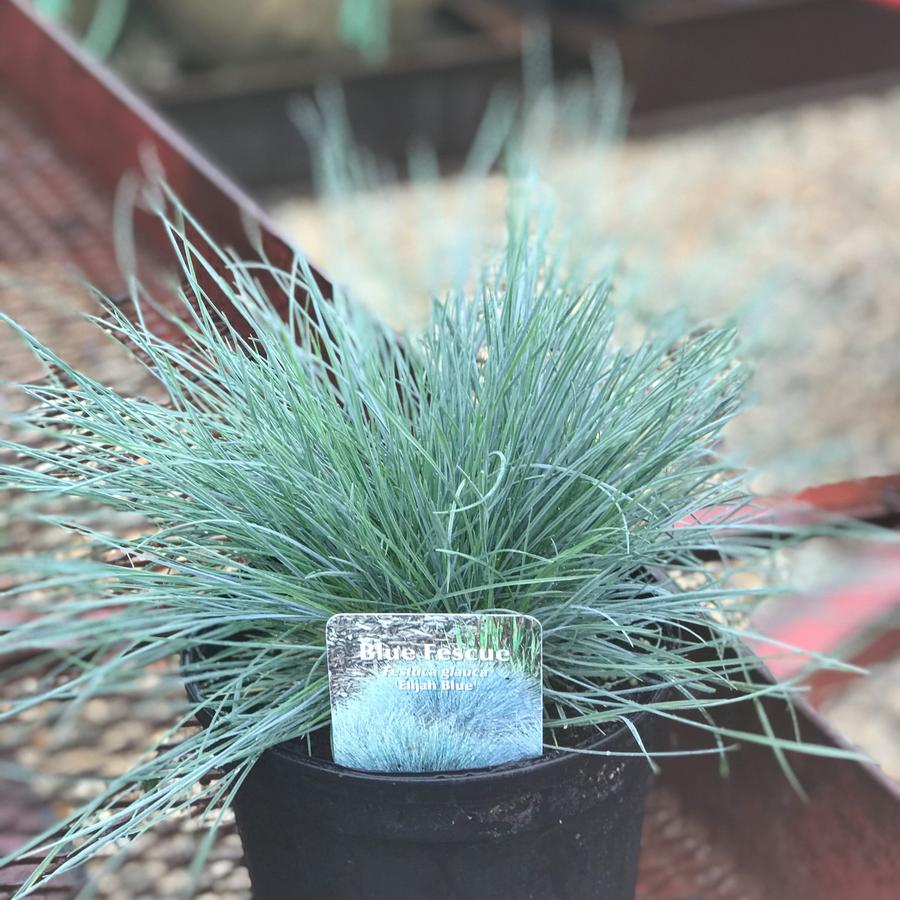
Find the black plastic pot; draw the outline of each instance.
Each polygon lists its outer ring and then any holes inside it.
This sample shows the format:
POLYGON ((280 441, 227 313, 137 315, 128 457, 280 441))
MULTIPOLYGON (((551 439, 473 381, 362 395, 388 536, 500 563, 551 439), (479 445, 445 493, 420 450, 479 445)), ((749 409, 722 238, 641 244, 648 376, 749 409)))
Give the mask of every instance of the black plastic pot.
MULTIPOLYGON (((634 894, 644 806, 650 771, 643 757, 605 756, 566 752, 547 753, 542 759, 488 769, 444 774, 394 775, 350 770, 307 754, 305 742, 291 741, 265 752, 238 792, 234 805, 255 900, 542 900, 629 900, 634 894)), ((636 752, 632 733, 623 726, 588 746, 597 751, 636 752)), ((653 744, 654 718, 641 713, 632 719, 645 744, 653 744)))
MULTIPOLYGON (((461 774, 398 776, 357 772, 305 756, 299 748, 287 743, 264 754, 236 797, 235 810, 256 900, 481 900, 627 900, 634 894, 644 802, 650 769, 643 759, 563 754, 516 766, 461 774)), ((630 733, 624 727, 597 747, 634 749, 630 733)))

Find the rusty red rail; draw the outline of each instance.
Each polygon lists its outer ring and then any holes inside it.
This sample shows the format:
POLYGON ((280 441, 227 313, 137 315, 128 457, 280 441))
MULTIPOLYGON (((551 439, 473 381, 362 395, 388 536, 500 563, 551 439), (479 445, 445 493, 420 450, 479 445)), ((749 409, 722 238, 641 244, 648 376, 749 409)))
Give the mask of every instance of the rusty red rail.
POLYGON ((760 529, 792 528, 832 523, 840 519, 853 519, 886 526, 893 525, 900 521, 900 475, 887 475, 851 480, 804 488, 796 493, 754 498, 752 504, 710 507, 685 519, 683 524, 717 524, 726 532, 730 524, 752 524, 760 529))
MULTIPOLYGON (((256 255, 246 226, 251 222, 261 233, 265 250, 275 264, 289 264, 292 254, 289 243, 265 212, 107 69, 87 56, 65 32, 40 18, 23 0, 1 0, 0 5, 0 89, 20 105, 52 135, 54 145, 105 191, 114 192, 125 174, 142 172, 147 155, 156 157, 168 183, 216 241, 243 254, 256 255)), ((143 239, 168 256, 168 241, 148 220, 141 223, 143 239)))

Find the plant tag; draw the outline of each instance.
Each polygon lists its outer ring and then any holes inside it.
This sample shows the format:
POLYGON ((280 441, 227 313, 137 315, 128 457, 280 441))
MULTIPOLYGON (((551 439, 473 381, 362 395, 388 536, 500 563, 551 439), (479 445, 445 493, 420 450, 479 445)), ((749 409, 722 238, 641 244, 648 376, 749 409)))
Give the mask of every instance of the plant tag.
POLYGON ((346 767, 381 772, 432 772, 480 768, 541 756, 543 747, 541 625, 534 617, 511 614, 339 614, 327 620, 326 637, 332 718, 332 747, 334 762, 346 767))

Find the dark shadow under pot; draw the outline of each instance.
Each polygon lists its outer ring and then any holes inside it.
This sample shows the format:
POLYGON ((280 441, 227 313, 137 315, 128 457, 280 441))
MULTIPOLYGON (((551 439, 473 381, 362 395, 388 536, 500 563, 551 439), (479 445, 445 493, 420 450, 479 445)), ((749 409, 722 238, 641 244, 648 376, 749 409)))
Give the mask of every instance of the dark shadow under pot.
MULTIPOLYGON (((611 756, 549 751, 540 759, 480 770, 442 774, 384 774, 351 770, 307 753, 305 741, 286 742, 265 752, 239 790, 233 805, 256 900, 595 900, 628 900, 634 896, 645 798, 650 778, 649 764, 640 756, 611 756)), ((600 751, 637 752, 632 732, 624 725, 584 746, 600 751)), ((632 718, 645 744, 652 744, 658 720, 647 713, 632 718)), ((197 700, 195 685, 189 685, 188 693, 197 700)))

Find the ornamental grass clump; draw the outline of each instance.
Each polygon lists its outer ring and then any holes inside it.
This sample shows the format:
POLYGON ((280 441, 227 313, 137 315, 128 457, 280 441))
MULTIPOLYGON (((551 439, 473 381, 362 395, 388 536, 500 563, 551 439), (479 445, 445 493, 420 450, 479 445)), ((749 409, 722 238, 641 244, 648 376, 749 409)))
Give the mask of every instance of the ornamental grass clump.
POLYGON ((703 562, 763 548, 763 539, 733 512, 751 501, 743 480, 716 455, 722 429, 738 409, 747 375, 732 328, 681 331, 669 321, 631 348, 616 343, 610 280, 576 284, 556 262, 541 229, 512 219, 505 252, 472 287, 435 301, 430 323, 422 333, 398 335, 341 292, 326 301, 302 258, 288 272, 219 255, 213 267, 171 216, 164 221, 183 263, 181 305, 170 321, 179 337, 166 341, 144 322, 150 300, 138 290, 134 317, 110 302, 98 324, 134 353, 166 394, 162 401, 128 397, 74 369, 39 341, 18 329, 48 371, 48 379, 22 388, 36 406, 22 421, 29 439, 3 442, 2 486, 18 493, 12 515, 41 515, 76 534, 83 553, 6 562, 32 577, 6 592, 5 602, 28 612, 26 622, 0 636, 0 654, 32 653, 26 664, 36 680, 1 712, 8 719, 41 705, 47 722, 92 698, 137 687, 147 672, 170 672, 194 685, 193 700, 124 775, 111 778, 61 825, 22 848, 45 858, 21 892, 34 890, 52 868, 71 869, 109 843, 118 846, 193 805, 205 806, 214 825, 258 756, 277 743, 311 737, 330 724, 324 624, 335 613, 409 612, 430 613, 512 612, 536 617, 542 625, 545 745, 570 749, 579 734, 618 727, 639 709, 710 732, 709 747, 725 753, 735 739, 764 741, 778 753, 804 745, 769 733, 740 734, 715 725, 716 707, 725 702, 759 703, 764 695, 788 696, 791 687, 754 680, 756 660, 740 641, 736 618, 746 608, 720 568, 703 562), (207 726, 174 745, 170 738, 202 709, 207 726), (138 514, 145 526, 124 535, 114 524, 116 513, 138 514), (724 506, 731 508, 729 523, 699 512, 724 506), (97 509, 108 515, 108 527, 97 526, 97 509), (217 302, 203 289, 214 280, 217 302))

